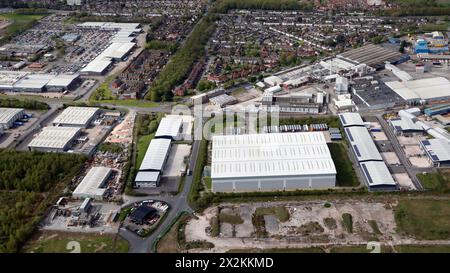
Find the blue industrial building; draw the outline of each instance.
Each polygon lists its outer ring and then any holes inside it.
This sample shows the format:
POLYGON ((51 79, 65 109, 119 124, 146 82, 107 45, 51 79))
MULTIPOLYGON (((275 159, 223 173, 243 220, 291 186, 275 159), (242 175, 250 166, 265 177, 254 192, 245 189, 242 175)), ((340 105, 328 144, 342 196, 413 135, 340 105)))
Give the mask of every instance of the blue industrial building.
POLYGON ((415 52, 416 54, 421 53, 429 53, 429 49, 426 41, 422 39, 418 39, 416 44, 415 47, 415 52))
POLYGON ((437 115, 441 115, 445 114, 450 113, 450 104, 446 104, 448 105, 440 105, 428 108, 424 110, 424 112, 427 116, 431 117, 437 115))

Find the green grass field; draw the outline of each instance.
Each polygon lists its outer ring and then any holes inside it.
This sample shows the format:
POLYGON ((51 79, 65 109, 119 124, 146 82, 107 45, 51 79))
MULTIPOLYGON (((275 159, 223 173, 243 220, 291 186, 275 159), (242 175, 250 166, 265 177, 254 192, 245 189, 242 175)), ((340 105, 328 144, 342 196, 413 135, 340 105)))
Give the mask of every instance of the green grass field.
POLYGON ((442 191, 446 191, 450 190, 450 170, 438 170, 436 173, 418 174, 417 173, 417 177, 420 181, 423 187, 428 190, 442 191))
POLYGON ((450 253, 450 245, 403 245, 401 246, 396 246, 395 248, 398 252, 403 253, 450 253))
POLYGON ((23 250, 24 252, 43 253, 70 253, 74 248, 68 248, 68 243, 72 241, 79 242, 81 253, 124 253, 128 252, 128 243, 120 237, 115 238, 115 235, 84 234, 76 233, 39 232, 34 240, 27 243, 23 250))
POLYGON ((260 249, 255 248, 241 249, 231 249, 226 253, 324 253, 324 251, 320 248, 313 247, 309 248, 280 248, 260 249))
POLYGON ((444 240, 450 238, 450 200, 400 200, 398 205, 394 208, 395 218, 397 225, 398 231, 410 235, 414 236, 419 239, 432 240, 444 240))
POLYGON ((151 140, 154 138, 155 133, 151 133, 153 134, 142 136, 138 139, 137 147, 136 166, 140 166, 144 158, 146 152, 151 140))
POLYGON ((354 169, 343 144, 339 143, 327 143, 334 163, 336 168, 337 173, 336 178, 336 185, 343 187, 354 187, 360 185, 354 169))
MULTIPOLYGON (((34 15, 20 14, 10 13, 7 13, 0 15, 0 19, 10 21, 11 23, 7 28, 5 32, 5 38, 10 38, 26 30, 31 27, 32 27, 33 23, 43 18, 46 15, 34 15)), ((4 41, 3 38, 2 41, 4 41)))

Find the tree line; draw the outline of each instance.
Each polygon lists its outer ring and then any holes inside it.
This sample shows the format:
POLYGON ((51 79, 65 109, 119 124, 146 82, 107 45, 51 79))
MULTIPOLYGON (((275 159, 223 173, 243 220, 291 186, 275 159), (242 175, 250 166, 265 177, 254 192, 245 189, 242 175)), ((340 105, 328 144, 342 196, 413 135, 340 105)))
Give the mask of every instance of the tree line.
POLYGON ((38 101, 34 100, 24 99, 26 100, 21 100, 13 98, 0 98, 0 107, 13 108, 23 108, 31 110, 47 110, 49 109, 49 105, 43 102, 38 101))
POLYGON ((272 10, 311 10, 313 6, 309 3, 303 3, 299 1, 295 0, 241 0, 219 0, 210 11, 220 13, 225 13, 230 10, 237 9, 272 10))

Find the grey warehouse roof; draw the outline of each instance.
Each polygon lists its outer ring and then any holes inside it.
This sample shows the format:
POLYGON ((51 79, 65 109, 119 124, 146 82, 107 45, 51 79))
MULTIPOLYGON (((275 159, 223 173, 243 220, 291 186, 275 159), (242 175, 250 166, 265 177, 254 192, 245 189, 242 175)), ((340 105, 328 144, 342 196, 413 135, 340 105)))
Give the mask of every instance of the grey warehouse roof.
POLYGON ((365 127, 346 127, 345 131, 350 142, 352 148, 359 162, 365 161, 372 160, 382 161, 383 160, 376 146, 375 145, 373 140, 368 131, 365 127))
POLYGON ((87 124, 90 119, 99 111, 99 108, 91 107, 74 107, 70 106, 65 109, 59 116, 57 116, 53 122, 55 124, 67 124, 83 126, 87 124))
POLYGON ((170 139, 153 139, 150 143, 147 150, 141 165, 139 171, 162 171, 165 160, 169 152, 171 141, 170 139))
POLYGON ((69 142, 74 139, 79 132, 81 128, 71 127, 62 127, 50 126, 48 127, 44 127, 42 131, 32 140, 28 146, 38 148, 44 148, 63 149, 67 144, 69 142))
POLYGON ((359 113, 343 113, 338 115, 341 122, 344 127, 353 126, 364 126, 364 123, 359 113))
POLYGON ((23 111, 24 111, 24 109, 16 108, 0 108, 0 124, 6 124, 12 121, 10 120, 12 119, 18 114, 23 111))
POLYGON ((430 139, 426 140, 420 141, 425 150, 427 154, 433 162, 437 162, 450 161, 450 143, 447 141, 443 139, 430 139))
POLYGON ((238 135, 213 136, 211 178, 229 178, 250 177, 273 176, 288 176, 336 174, 336 170, 323 134, 322 132, 304 132, 300 133, 281 133, 238 135))
POLYGON ((74 191, 73 194, 75 196, 85 195, 90 196, 102 196, 106 190, 105 188, 100 188, 105 181, 111 173, 111 168, 105 167, 92 167, 74 191))
POLYGON ((149 182, 147 183, 157 182, 159 178, 160 174, 158 171, 139 171, 136 176, 135 181, 136 182, 149 182))
POLYGON ((377 186, 395 186, 397 185, 384 162, 376 161, 370 161, 368 162, 362 162, 361 165, 363 173, 367 180, 370 187, 377 186))
POLYGON ((161 119, 157 130, 155 134, 155 137, 160 137, 169 136, 173 138, 176 138, 179 133, 180 129, 182 125, 182 119, 181 117, 173 116, 169 116, 161 119))

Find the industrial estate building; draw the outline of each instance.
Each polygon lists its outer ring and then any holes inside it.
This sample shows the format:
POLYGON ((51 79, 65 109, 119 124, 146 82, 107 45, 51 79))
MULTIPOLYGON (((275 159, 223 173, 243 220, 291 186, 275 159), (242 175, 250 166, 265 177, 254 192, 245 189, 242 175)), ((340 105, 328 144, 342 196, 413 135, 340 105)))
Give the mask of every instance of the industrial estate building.
POLYGON ((66 108, 63 112, 54 119, 53 125, 57 126, 74 127, 87 128, 95 117, 97 116, 100 111, 100 108, 90 107, 73 107, 71 106, 66 108))
POLYGON ((450 166, 450 142, 446 140, 442 139, 429 139, 420 141, 420 145, 422 150, 424 150, 431 164, 435 167, 446 167, 450 166))
POLYGON ((112 169, 107 167, 92 167, 80 183, 73 192, 72 195, 75 198, 83 199, 86 198, 90 198, 98 200, 102 200, 106 191, 105 184, 112 173, 112 169))
POLYGON ((86 22, 78 25, 77 27, 83 29, 96 29, 113 31, 117 31, 110 42, 109 46, 85 67, 80 72, 81 74, 88 75, 103 75, 112 65, 116 61, 121 61, 133 50, 137 43, 131 42, 135 39, 132 36, 142 31, 140 24, 132 23, 95 22, 86 22))
POLYGON ((160 172, 156 171, 139 171, 136 176, 135 181, 135 183, 136 187, 140 188, 151 187, 156 187, 159 185, 160 177, 160 172))
POLYGON ((73 90, 81 80, 79 74, 53 74, 35 73, 16 71, 0 71, 0 90, 14 92, 60 92, 66 90, 73 90))
POLYGON ((23 117, 24 113, 24 109, 14 108, 0 108, 0 127, 5 130, 11 128, 15 121, 23 117))
POLYGON ((181 135, 182 127, 182 118, 178 116, 172 115, 162 118, 155 134, 155 138, 164 138, 174 140, 179 140, 181 135))
POLYGON ((43 129, 28 145, 29 150, 32 150, 48 152, 62 152, 68 150, 71 146, 76 137, 80 134, 80 128, 74 127, 64 127, 50 126, 48 127, 44 127, 43 129))
POLYGON ((369 190, 375 191, 376 190, 397 190, 398 188, 397 184, 394 180, 380 154, 373 140, 364 124, 359 114, 355 113, 338 114, 342 124, 345 128, 344 130, 349 141, 353 152, 360 166, 369 190))
POLYGON ((431 78, 421 79, 416 80, 404 81, 398 81, 386 82, 387 87, 388 86, 402 98, 409 103, 431 102, 442 101, 446 101, 450 100, 450 81, 443 77, 435 77, 431 78))
POLYGON ((212 188, 213 192, 285 190, 316 188, 330 188, 335 186, 336 176, 336 170, 329 150, 322 132, 304 132, 300 133, 280 133, 214 136, 212 142, 212 164, 211 168, 212 188))
POLYGON ((139 171, 135 179, 135 185, 138 187, 154 187, 159 185, 160 175, 162 174, 164 166, 166 162, 169 155, 171 144, 171 139, 160 138, 158 139, 154 139, 150 142, 143 160, 139 169, 139 171))

